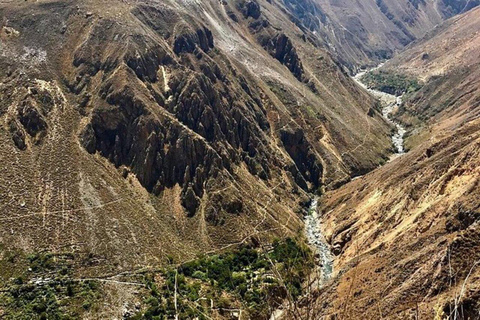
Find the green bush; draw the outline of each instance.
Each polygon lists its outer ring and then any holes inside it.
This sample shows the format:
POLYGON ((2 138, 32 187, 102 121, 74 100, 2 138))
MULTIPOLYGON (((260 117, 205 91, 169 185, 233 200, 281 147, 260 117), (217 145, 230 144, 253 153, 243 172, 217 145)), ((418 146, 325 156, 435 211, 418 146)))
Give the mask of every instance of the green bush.
POLYGON ((197 270, 193 272, 192 276, 193 278, 205 281, 207 280, 207 277, 205 273, 199 270, 197 270))

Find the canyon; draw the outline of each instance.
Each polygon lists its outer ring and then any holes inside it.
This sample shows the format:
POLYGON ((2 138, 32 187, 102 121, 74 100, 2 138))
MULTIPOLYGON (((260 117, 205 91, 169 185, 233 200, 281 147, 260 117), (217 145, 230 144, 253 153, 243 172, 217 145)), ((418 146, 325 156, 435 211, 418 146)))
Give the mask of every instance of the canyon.
POLYGON ((475 319, 479 312, 478 229, 478 113, 480 12, 477 1, 460 1, 206 0, 107 0, 57 0, 23 1, 0 0, 0 157, 3 172, 0 176, 0 315, 6 319, 59 318, 112 319, 208 319, 279 319, 436 318, 475 319), (421 85, 399 97, 363 85, 362 75, 377 73, 413 78, 421 85))

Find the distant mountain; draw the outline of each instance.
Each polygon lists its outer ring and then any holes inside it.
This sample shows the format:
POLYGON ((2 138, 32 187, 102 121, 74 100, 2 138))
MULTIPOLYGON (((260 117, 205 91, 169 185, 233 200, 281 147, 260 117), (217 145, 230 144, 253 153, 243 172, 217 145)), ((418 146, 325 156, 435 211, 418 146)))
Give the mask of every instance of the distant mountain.
POLYGON ((478 5, 480 1, 460 0, 435 0, 431 1, 419 0, 304 0, 295 1, 284 0, 284 4, 292 13, 296 23, 303 26, 317 34, 326 47, 335 53, 336 58, 345 65, 354 70, 361 66, 369 66, 391 57, 411 42, 422 37, 430 30, 445 20, 457 14, 465 12, 478 5))

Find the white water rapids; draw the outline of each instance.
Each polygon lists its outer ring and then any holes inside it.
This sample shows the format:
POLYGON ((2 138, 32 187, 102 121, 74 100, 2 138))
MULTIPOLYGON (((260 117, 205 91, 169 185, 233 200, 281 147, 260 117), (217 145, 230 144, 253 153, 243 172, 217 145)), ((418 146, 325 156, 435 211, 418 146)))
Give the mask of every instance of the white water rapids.
POLYGON ((317 258, 318 266, 320 273, 320 279, 318 279, 318 285, 322 286, 326 281, 330 279, 333 273, 333 255, 331 252, 330 247, 321 231, 320 220, 318 216, 318 201, 315 197, 311 203, 307 215, 305 219, 306 231, 309 244, 313 248, 317 258))

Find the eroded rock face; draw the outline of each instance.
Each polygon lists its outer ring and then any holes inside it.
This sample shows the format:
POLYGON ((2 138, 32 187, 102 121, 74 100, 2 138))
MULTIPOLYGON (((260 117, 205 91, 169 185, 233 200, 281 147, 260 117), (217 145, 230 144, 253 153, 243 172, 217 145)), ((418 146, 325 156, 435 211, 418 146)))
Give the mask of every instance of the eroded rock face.
POLYGON ((474 224, 480 222, 480 210, 473 210, 469 208, 463 208, 462 205, 456 204, 450 209, 448 213, 450 217, 449 218, 446 223, 446 229, 448 232, 452 232, 464 230, 468 228, 474 224))
MULTIPOLYGON (((198 27, 195 32, 189 27, 177 26, 172 34, 172 49, 191 70, 187 70, 167 53, 168 49, 158 45, 140 33, 127 49, 115 51, 114 55, 101 59, 107 55, 96 45, 102 37, 113 37, 115 31, 111 28, 104 32, 99 26, 89 35, 89 39, 75 53, 74 65, 77 69, 77 75, 69 86, 81 96, 83 90, 89 90, 93 78, 98 76, 100 72, 112 75, 99 89, 97 98, 93 98, 91 102, 96 101, 96 107, 92 110, 90 123, 85 126, 80 137, 83 146, 90 153, 98 152, 116 165, 129 167, 146 189, 157 194, 166 188, 171 188, 177 184, 182 186, 181 202, 190 216, 195 214, 204 193, 204 184, 208 179, 216 177, 218 172, 225 170, 230 171, 233 163, 244 162, 251 173, 263 179, 268 179, 271 162, 262 133, 270 130, 265 109, 257 91, 241 76, 234 80, 228 79, 225 74, 234 71, 222 69, 214 60, 203 58, 199 51, 207 54, 214 45, 212 34, 206 27, 198 27), (95 54, 90 54, 93 47, 95 54)), ((233 204, 226 206, 226 211, 239 212, 243 207, 233 204)), ((147 19, 147 8, 134 12, 143 19, 147 19)))
POLYGON ((10 133, 15 144, 20 150, 24 150, 27 148, 25 135, 23 131, 17 123, 16 121, 12 120, 11 119, 8 125, 10 133))
POLYGON ((259 40, 263 47, 276 59, 281 63, 287 67, 290 71, 299 81, 303 82, 307 82, 307 78, 301 61, 291 40, 284 33, 279 33, 272 36, 266 35, 260 35, 259 40))
POLYGON ((191 183, 195 183, 194 188, 188 186, 185 204, 189 212, 194 212, 194 208, 198 202, 192 201, 191 191, 196 189, 196 196, 201 197, 203 192, 202 183, 205 175, 213 175, 212 168, 223 169, 222 160, 215 151, 208 146, 204 140, 187 131, 179 124, 165 117, 160 119, 150 112, 145 102, 135 96, 133 89, 127 86, 112 92, 106 96, 107 105, 98 108, 93 111, 91 124, 86 127, 82 136, 85 148, 90 152, 98 151, 117 166, 124 165, 131 167, 139 180, 148 190, 158 192, 167 187, 172 187, 178 183, 185 186, 191 183), (205 167, 205 171, 198 169, 205 167))
POLYGON ((322 24, 326 24, 327 17, 322 10, 314 1, 310 0, 287 0, 283 2, 292 13, 291 20, 298 26, 302 28, 306 28, 312 31, 318 30, 322 24))
POLYGON ((135 54, 134 55, 132 51, 128 52, 130 53, 126 58, 126 63, 135 73, 142 81, 154 82, 158 81, 158 69, 159 65, 168 64, 172 61, 169 55, 159 46, 154 46, 153 48, 149 48, 149 50, 141 55, 135 54))
MULTIPOLYGON (((58 101, 54 101, 59 97, 53 97, 49 91, 42 87, 41 83, 28 82, 17 90, 25 93, 15 109, 11 110, 15 113, 10 113, 8 121, 8 128, 15 145, 21 150, 26 150, 29 144, 40 145, 49 131, 49 120, 50 114, 58 101)), ((15 102, 10 103, 15 104, 15 102)))
POLYGON ((189 185, 186 189, 184 193, 182 194, 182 198, 181 200, 183 205, 191 217, 195 214, 196 210, 199 205, 200 201, 198 197, 196 195, 192 187, 192 185, 189 185))
POLYGON ((27 100, 20 105, 17 110, 20 123, 23 125, 26 131, 30 136, 38 141, 47 128, 47 124, 45 120, 38 110, 35 108, 31 102, 27 100))
POLYGON ((192 30, 188 27, 184 27, 180 33, 176 35, 174 40, 173 49, 176 54, 187 53, 193 53, 198 47, 205 52, 207 52, 214 47, 214 43, 212 33, 207 27, 199 28, 196 30, 192 30))
MULTIPOLYGON (((286 150, 290 155, 294 161, 304 180, 312 183, 314 188, 318 188, 321 184, 323 171, 323 168, 321 163, 314 153, 302 130, 298 128, 296 129, 285 129, 280 132, 282 142, 286 150)), ((305 187, 305 185, 298 176, 296 170, 292 170, 291 172, 297 180, 300 186, 305 187)))
MULTIPOLYGON (((252 133, 257 125, 240 112, 242 105, 238 105, 234 108, 226 107, 234 104, 234 98, 226 92, 222 100, 213 88, 211 80, 198 74, 193 81, 187 82, 180 78, 171 82, 171 102, 157 108, 163 108, 176 116, 171 119, 165 114, 159 115, 150 109, 149 102, 131 87, 127 85, 117 88, 115 83, 106 83, 102 91, 106 104, 93 110, 91 123, 84 129, 81 139, 84 146, 89 152, 98 151, 117 166, 124 165, 129 166, 141 182, 148 190, 156 192, 172 187, 178 183, 185 187, 182 197, 182 202, 190 214, 194 213, 203 194, 203 184, 208 177, 215 176, 214 172, 225 168, 229 169, 232 161, 239 161, 242 157, 233 149, 240 148, 255 158, 260 139, 252 133), (214 143, 213 149, 207 141, 214 143), (227 106, 222 101, 228 99, 227 106)), ((268 171, 266 162, 264 170, 260 164, 260 172, 268 171)), ((131 70, 128 74, 130 78, 134 77, 131 70)), ((251 171, 256 174, 257 165, 251 171)), ((263 124, 268 122, 263 118, 263 124)))
POLYGON ((239 3, 240 10, 241 10, 245 18, 249 18, 250 17, 254 19, 258 19, 261 15, 261 8, 257 1, 255 0, 248 0, 239 3))
MULTIPOLYGON (((293 190, 297 195, 323 184, 323 154, 319 153, 318 133, 309 132, 298 138, 296 130, 322 127, 318 122, 323 106, 311 113, 307 105, 298 108, 299 93, 306 88, 313 88, 305 75, 313 70, 304 68, 296 49, 310 46, 305 35, 298 37, 289 30, 281 32, 262 9, 263 1, 242 1, 240 7, 224 2, 225 11, 235 14, 236 22, 222 20, 216 7, 207 8, 202 5, 186 5, 187 11, 167 3, 141 4, 126 8, 130 18, 123 23, 107 12, 100 17, 93 9, 71 8, 65 3, 47 6, 45 16, 50 18, 50 10, 58 10, 53 17, 55 27, 52 32, 45 30, 45 26, 29 22, 28 26, 47 35, 49 63, 60 66, 58 74, 49 75, 61 84, 76 113, 70 120, 76 125, 74 135, 89 154, 97 153, 115 165, 127 180, 136 178, 145 189, 156 195, 181 190, 175 197, 189 215, 193 215, 202 203, 206 209, 212 200, 208 198, 217 185, 248 176, 247 184, 266 184, 281 183, 279 189, 293 190), (266 79, 245 69, 248 63, 237 59, 246 46, 226 47, 239 41, 258 42, 263 46, 251 45, 268 67, 282 78, 266 79), (291 133, 280 132, 292 118, 297 123, 291 133), (254 38, 235 35, 239 26, 251 32, 254 38), (200 19, 195 15, 206 13, 211 19, 200 19), (58 44, 65 42, 73 45, 67 49, 58 44)), ((40 104, 32 90, 31 107, 20 109, 22 121, 16 118, 9 125, 10 134, 18 148, 37 150, 34 140, 49 135, 50 128, 57 129, 56 122, 50 115, 53 101, 45 96, 40 104)), ((240 199, 221 198, 216 217, 241 214, 251 209, 240 199)), ((312 94, 306 104, 321 105, 321 99, 312 94)), ((328 76, 334 76, 336 65, 330 60, 323 65, 329 65, 328 76)), ((290 24, 288 16, 283 16, 280 22, 290 24)), ((43 43, 36 43, 33 38, 28 40, 41 48, 43 43)), ((275 9, 275 2, 271 2, 269 9, 275 9)), ((56 135, 59 140, 64 131, 56 135)))

